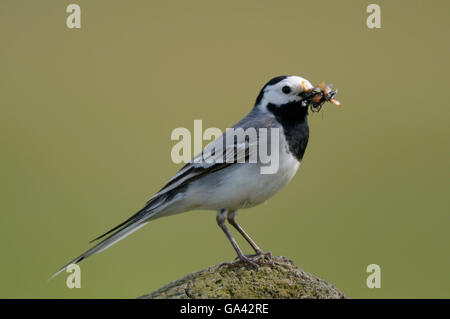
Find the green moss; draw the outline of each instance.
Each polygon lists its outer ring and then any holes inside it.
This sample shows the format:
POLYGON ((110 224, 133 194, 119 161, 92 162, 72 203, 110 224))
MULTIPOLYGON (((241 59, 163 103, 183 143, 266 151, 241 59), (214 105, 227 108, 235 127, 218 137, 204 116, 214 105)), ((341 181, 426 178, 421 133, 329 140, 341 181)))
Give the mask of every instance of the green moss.
POLYGON ((252 299, 265 298, 348 298, 332 285, 299 268, 290 260, 284 257, 273 257, 275 265, 269 266, 263 266, 256 270, 247 265, 238 264, 234 265, 217 265, 190 274, 178 280, 172 282, 152 293, 143 296, 140 298, 190 298, 194 299, 203 298, 248 298, 252 299))

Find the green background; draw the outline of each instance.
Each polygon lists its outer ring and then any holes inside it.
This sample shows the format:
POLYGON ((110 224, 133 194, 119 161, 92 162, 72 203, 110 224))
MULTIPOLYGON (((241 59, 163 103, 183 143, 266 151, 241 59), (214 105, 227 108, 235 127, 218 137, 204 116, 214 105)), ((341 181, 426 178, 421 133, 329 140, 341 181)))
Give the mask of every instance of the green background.
MULTIPOLYGON (((449 1, 376 1, 381 7, 382 29, 366 28, 368 1, 126 1, 0 1, 0 252, 0 297, 41 298, 133 298, 153 290, 192 271, 233 258, 235 253, 215 221, 215 212, 194 212, 157 220, 106 251, 82 263, 82 289, 68 289, 65 283, 67 272, 48 282, 47 278, 61 266, 90 247, 87 242, 135 213, 179 168, 170 159, 172 129, 182 126, 192 130, 194 119, 203 119, 203 127, 228 128, 249 111, 261 87, 272 77, 281 74, 297 74, 313 82, 335 83, 342 108, 326 104, 324 112, 310 116, 311 138, 302 166, 290 185, 264 205, 241 212, 238 220, 264 250, 291 258, 302 268, 331 282, 352 297, 378 298, 407 297, 450 297, 449 102, 449 1), (82 29, 67 29, 65 7, 72 2, 81 5, 82 29), (381 289, 368 289, 366 267, 373 262, 381 267, 381 289)), ((239 241, 249 254, 251 250, 239 237, 239 241)))

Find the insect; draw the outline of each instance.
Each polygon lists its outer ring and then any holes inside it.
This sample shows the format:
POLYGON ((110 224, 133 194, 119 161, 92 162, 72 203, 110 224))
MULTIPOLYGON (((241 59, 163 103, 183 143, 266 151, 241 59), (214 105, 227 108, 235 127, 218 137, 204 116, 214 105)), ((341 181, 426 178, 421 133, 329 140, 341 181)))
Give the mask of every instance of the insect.
POLYGON ((311 112, 319 112, 325 102, 330 102, 338 106, 343 105, 337 100, 333 98, 337 93, 337 89, 332 90, 332 84, 327 85, 323 82, 311 89, 308 89, 305 82, 302 83, 303 92, 299 95, 303 97, 302 104, 304 107, 310 106, 311 112))

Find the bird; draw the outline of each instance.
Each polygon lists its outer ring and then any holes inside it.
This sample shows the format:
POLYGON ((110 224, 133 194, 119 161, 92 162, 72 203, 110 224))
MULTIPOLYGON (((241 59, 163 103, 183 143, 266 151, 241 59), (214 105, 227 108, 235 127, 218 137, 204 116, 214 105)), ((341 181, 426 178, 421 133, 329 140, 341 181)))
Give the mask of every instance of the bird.
POLYGON ((334 99, 337 90, 332 90, 330 86, 314 86, 305 78, 294 75, 283 75, 272 78, 262 87, 250 112, 230 129, 209 144, 189 162, 182 167, 161 189, 148 200, 142 209, 115 227, 93 240, 100 242, 58 270, 50 279, 56 276, 72 264, 77 264, 92 255, 98 254, 155 219, 194 210, 211 210, 216 212, 216 221, 230 242, 237 255, 236 262, 242 262, 257 267, 266 262, 270 263, 271 255, 263 251, 236 221, 236 217, 238 210, 256 206, 266 201, 286 186, 294 176, 302 162, 309 139, 309 126, 307 121, 309 110, 318 111, 326 101, 340 106, 340 102, 334 99), (263 147, 261 130, 270 129, 270 137, 275 137, 276 150, 277 168, 274 172, 263 174, 262 169, 265 165, 261 160, 249 161, 263 147), (253 249, 255 254, 245 255, 229 231, 225 221, 237 230, 253 249), (246 136, 244 140, 237 141, 232 132, 239 129, 244 130, 254 129, 257 133, 256 139, 246 136))

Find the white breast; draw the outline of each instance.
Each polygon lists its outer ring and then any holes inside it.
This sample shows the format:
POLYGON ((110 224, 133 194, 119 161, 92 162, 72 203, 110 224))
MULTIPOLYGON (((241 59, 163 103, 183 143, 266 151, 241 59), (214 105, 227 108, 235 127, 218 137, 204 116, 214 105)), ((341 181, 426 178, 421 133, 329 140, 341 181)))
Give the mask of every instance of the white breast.
POLYGON ((261 174, 260 165, 247 163, 235 164, 229 167, 214 173, 209 177, 200 179, 189 187, 185 195, 186 200, 189 200, 193 209, 210 209, 215 210, 223 208, 232 209, 237 209, 255 206, 264 202, 281 190, 294 176, 300 164, 296 158, 284 150, 281 150, 279 160, 279 168, 275 174, 261 174))

